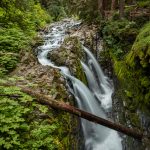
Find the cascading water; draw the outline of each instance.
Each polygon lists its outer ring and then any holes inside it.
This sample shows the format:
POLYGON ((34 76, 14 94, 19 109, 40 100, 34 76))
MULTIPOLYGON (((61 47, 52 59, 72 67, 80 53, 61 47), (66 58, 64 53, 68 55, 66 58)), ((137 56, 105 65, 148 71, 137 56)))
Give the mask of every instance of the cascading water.
MULTIPOLYGON (((79 108, 86 111, 106 119, 107 117, 104 111, 105 110, 106 111, 110 108, 112 107, 112 101, 111 96, 113 92, 113 87, 109 81, 109 80, 104 74, 98 63, 92 53, 87 48, 83 46, 83 48, 88 57, 88 62, 86 65, 85 63, 81 61, 81 64, 87 78, 88 83, 88 87, 83 83, 79 80, 71 75, 69 69, 63 66, 59 67, 55 65, 49 60, 48 61, 47 56, 48 52, 54 50, 54 49, 59 47, 63 41, 66 35, 66 33, 65 35, 67 29, 79 24, 79 22, 76 22, 72 20, 67 20, 69 21, 64 21, 52 24, 50 27, 48 34, 42 36, 45 40, 45 41, 44 45, 39 47, 39 51, 38 58, 39 62, 43 65, 48 65, 55 68, 59 69, 65 78, 69 80, 71 82, 72 86, 68 86, 70 91, 74 96, 77 102, 79 108)), ((116 131, 107 128, 88 121, 84 119, 81 119, 81 122, 85 139, 85 150, 122 150, 121 139, 117 133, 116 131)))

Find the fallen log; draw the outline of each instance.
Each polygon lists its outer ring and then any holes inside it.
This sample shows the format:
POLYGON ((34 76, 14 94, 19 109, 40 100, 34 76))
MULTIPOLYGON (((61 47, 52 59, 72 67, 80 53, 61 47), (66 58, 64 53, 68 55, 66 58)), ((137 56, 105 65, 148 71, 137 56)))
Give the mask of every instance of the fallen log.
MULTIPOLYGON (((41 94, 38 93, 29 88, 26 88, 22 86, 18 86, 20 87, 22 92, 26 93, 34 97, 35 97, 37 102, 43 105, 46 105, 52 107, 52 108, 62 110, 68 112, 77 116, 85 119, 92 122, 99 124, 108 128, 113 129, 127 135, 139 140, 143 140, 143 138, 145 138, 143 133, 141 131, 137 131, 137 130, 126 127, 120 124, 115 123, 102 118, 89 113, 79 109, 64 102, 57 101, 52 99, 51 97, 41 94)), ((0 85, 1 86, 8 85, 4 83, 5 84, 0 85)), ((10 87, 10 84, 9 85, 10 87)))

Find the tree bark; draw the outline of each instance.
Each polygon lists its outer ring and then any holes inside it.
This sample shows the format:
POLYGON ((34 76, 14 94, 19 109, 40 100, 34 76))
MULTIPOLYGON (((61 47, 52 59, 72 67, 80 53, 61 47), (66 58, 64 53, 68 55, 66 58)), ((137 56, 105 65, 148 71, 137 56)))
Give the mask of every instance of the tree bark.
POLYGON ((120 0, 119 3, 119 10, 120 18, 122 19, 124 16, 124 10, 125 4, 125 0, 120 0))
POLYGON ((104 18, 104 4, 103 0, 98 0, 98 11, 102 18, 104 18))
POLYGON ((113 13, 116 7, 116 0, 112 0, 111 6, 111 10, 113 13))
MULTIPOLYGON (((124 126, 107 120, 102 118, 89 113, 79 109, 66 103, 54 100, 50 97, 42 94, 40 94, 36 92, 31 89, 23 87, 24 86, 19 86, 22 92, 26 93, 36 98, 36 101, 41 104, 49 106, 55 109, 62 110, 68 112, 77 116, 83 118, 87 120, 101 125, 120 132, 132 137, 136 139, 141 140, 143 139, 144 135, 142 132, 134 130, 135 129, 128 128, 124 126)), ((2 83, 0 83, 0 86, 13 86, 12 84, 2 83)))

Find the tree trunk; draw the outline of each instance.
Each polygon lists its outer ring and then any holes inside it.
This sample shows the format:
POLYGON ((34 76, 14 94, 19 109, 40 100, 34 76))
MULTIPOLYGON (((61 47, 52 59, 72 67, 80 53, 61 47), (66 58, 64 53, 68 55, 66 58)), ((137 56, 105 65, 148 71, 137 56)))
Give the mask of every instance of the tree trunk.
POLYGON ((104 9, 103 0, 98 0, 98 11, 101 17, 104 18, 104 9))
POLYGON ((111 6, 111 10, 113 13, 116 7, 116 0, 112 0, 111 6))
POLYGON ((120 18, 122 19, 124 16, 124 10, 125 4, 125 0, 120 0, 119 5, 119 10, 120 18))

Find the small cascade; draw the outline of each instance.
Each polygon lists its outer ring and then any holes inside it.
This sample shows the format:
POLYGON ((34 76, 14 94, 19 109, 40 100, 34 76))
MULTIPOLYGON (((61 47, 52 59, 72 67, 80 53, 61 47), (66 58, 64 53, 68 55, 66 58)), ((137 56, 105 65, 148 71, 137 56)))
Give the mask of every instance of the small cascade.
MULTIPOLYGON (((64 21, 52 24, 50 27, 48 34, 44 34, 43 38, 45 39, 45 42, 43 46, 39 47, 39 53, 38 58, 39 62, 43 65, 47 65, 58 69, 60 70, 62 74, 70 84, 68 84, 68 87, 70 91, 74 96, 77 102, 79 108, 83 110, 103 118, 107 119, 107 117, 104 111, 106 111, 112 107, 112 101, 111 96, 113 92, 113 87, 111 83, 107 77, 104 74, 102 70, 97 61, 89 49, 83 46, 83 48, 88 57, 88 62, 86 65, 85 63, 81 61, 81 64, 87 78, 88 86, 87 86, 82 82, 73 76, 71 74, 68 68, 64 66, 59 67, 52 63, 47 57, 48 52, 54 50, 60 46, 65 38, 67 29, 71 28, 75 25, 79 25, 79 22, 76 22, 72 20, 67 20, 69 21, 64 21)), ((85 150, 122 150, 121 139, 116 131, 109 129, 105 127, 88 121, 84 119, 81 119, 81 122, 85 140, 85 150)))
POLYGON ((88 57, 88 64, 91 70, 93 70, 93 72, 96 72, 99 83, 99 85, 104 84, 105 84, 106 80, 102 70, 100 66, 94 56, 88 49, 89 48, 87 48, 83 46, 84 51, 87 53, 88 57))
POLYGON ((92 89, 96 92, 94 92, 97 97, 101 103, 102 107, 104 107, 104 109, 108 109, 112 107, 112 101, 111 96, 113 92, 113 86, 112 86, 110 81, 109 80, 105 75, 104 77, 104 74, 99 64, 94 56, 90 51, 89 49, 83 46, 84 51, 87 53, 88 58, 88 62, 89 70, 87 68, 85 71, 86 77, 87 75, 87 79, 88 79, 90 75, 91 77, 91 73, 93 74, 93 78, 91 79, 96 80, 97 78, 98 82, 98 86, 99 86, 98 90, 92 89))
POLYGON ((98 84, 95 77, 93 73, 85 63, 81 61, 82 68, 84 69, 87 79, 88 83, 88 86, 93 93, 98 92, 98 90, 100 95, 101 93, 101 91, 99 89, 98 84), (94 80, 91 80, 92 79, 94 80))

